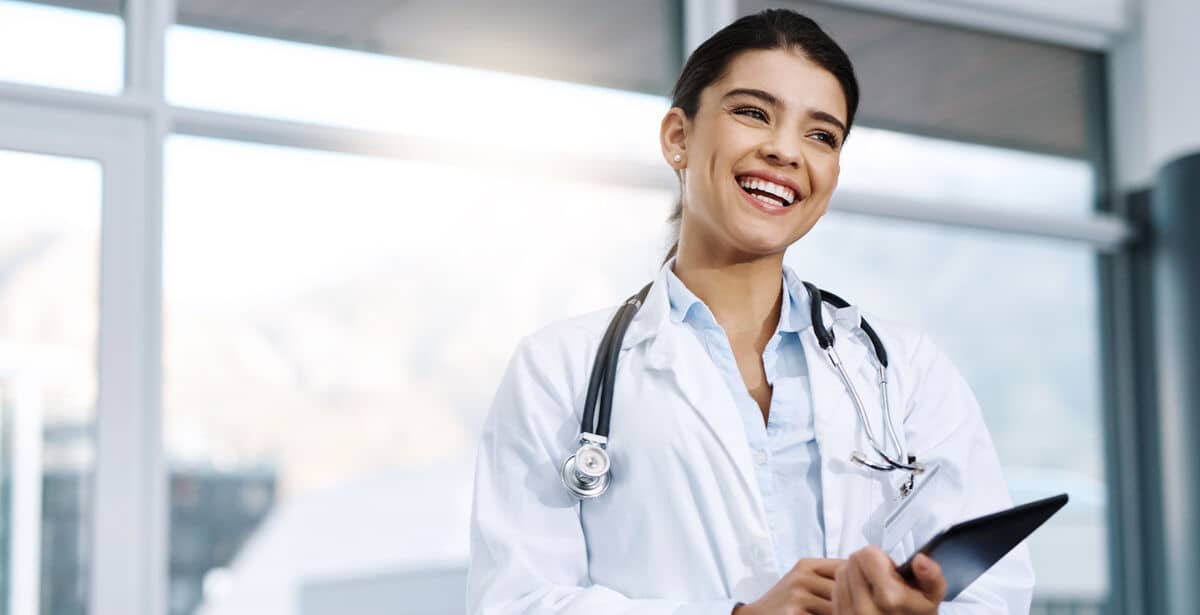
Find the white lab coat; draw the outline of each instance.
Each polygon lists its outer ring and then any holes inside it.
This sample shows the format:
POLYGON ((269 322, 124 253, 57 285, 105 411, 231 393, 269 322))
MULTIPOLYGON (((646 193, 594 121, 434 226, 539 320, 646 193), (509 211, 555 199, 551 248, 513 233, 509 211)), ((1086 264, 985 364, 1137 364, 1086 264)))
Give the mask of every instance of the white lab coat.
MULTIPOLYGON (((563 460, 575 450, 590 369, 601 336, 616 308, 554 324, 524 339, 512 359, 483 428, 476 464, 467 604, 468 614, 572 615, 729 613, 734 600, 751 603, 772 586, 796 562, 777 562, 746 435, 728 386, 691 330, 670 320, 665 278, 660 274, 623 340, 615 388, 609 450, 613 481, 604 496, 581 503, 570 496, 558 477, 563 460)), ((941 463, 936 481, 918 496, 927 512, 890 553, 899 562, 939 530, 957 521, 1012 506, 994 449, 971 390, 945 356, 925 337, 907 328, 871 317, 890 358, 888 387, 893 415, 904 418, 900 436, 924 464, 941 463)), ((881 545, 882 519, 892 508, 903 473, 870 471, 849 462, 852 450, 870 451, 849 396, 809 326, 801 335, 810 374, 815 433, 820 452, 826 554, 842 558, 869 544, 881 545)), ((1028 613, 1034 574, 1024 546, 1010 553, 940 612, 947 615, 1028 613)), ((835 312, 826 306, 826 323, 835 323, 836 349, 864 400, 875 434, 882 434, 876 366, 863 333, 835 320, 835 312)), ((789 272, 791 295, 807 302, 807 292, 789 272)))

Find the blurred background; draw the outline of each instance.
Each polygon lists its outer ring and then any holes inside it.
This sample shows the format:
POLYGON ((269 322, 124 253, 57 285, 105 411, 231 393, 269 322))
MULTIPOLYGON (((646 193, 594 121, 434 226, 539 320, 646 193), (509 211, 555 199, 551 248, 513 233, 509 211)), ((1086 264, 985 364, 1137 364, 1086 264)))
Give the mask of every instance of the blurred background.
POLYGON ((786 256, 801 276, 929 333, 962 370, 981 401, 1015 501, 1068 491, 1072 503, 1030 542, 1038 577, 1034 613, 1190 613, 1197 600, 1200 482, 1187 448, 1197 429, 1200 334, 1188 321, 1200 311, 1200 254, 1186 235, 1200 220, 1200 196, 1178 188, 1199 173, 1200 5, 1193 0, 858 0, 775 2, 760 0, 460 1, 0 0, 0 615, 463 614, 473 456, 482 419, 516 341, 546 323, 615 303, 652 277, 668 245, 666 218, 677 192, 656 140, 668 92, 690 48, 738 16, 773 6, 811 15, 850 52, 864 95, 831 213, 786 256))

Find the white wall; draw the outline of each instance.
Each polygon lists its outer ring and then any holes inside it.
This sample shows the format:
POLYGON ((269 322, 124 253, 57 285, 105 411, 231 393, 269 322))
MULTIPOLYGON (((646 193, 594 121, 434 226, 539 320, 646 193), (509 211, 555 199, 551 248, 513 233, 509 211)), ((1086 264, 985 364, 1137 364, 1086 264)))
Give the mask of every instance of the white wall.
POLYGON ((1116 186, 1122 190, 1149 186, 1154 174, 1163 164, 1190 152, 1200 151, 1200 35, 1200 3, 1195 0, 1143 0, 1132 16, 1127 33, 1116 41, 1109 55, 1110 81, 1110 113, 1113 141, 1116 186))

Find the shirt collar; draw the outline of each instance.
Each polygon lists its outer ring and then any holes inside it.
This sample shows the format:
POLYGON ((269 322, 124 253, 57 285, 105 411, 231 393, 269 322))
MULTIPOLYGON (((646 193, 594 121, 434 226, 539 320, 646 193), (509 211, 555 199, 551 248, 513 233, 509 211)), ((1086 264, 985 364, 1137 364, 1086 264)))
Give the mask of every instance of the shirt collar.
MULTIPOLYGON (((718 326, 710 310, 673 272, 674 258, 664 266, 666 277, 670 320, 675 323, 691 322, 699 325, 718 326)), ((798 333, 811 326, 811 319, 807 317, 807 293, 792 269, 785 264, 783 268, 781 310, 777 333, 798 333), (805 296, 798 298, 793 296, 793 289, 798 289, 805 296)))
POLYGON ((707 325, 706 321, 716 322, 707 307, 673 272, 674 258, 666 265, 667 292, 669 300, 671 321, 675 323, 681 323, 685 321, 696 320, 707 325))

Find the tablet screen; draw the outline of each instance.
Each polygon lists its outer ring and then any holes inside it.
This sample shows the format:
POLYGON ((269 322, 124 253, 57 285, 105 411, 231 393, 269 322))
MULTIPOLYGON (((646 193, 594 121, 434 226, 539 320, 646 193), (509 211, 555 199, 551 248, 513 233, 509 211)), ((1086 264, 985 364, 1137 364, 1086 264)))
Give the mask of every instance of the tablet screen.
MULTIPOLYGON (((1033 532, 1067 503, 1068 495, 1064 493, 956 524, 933 538, 916 552, 926 554, 939 564, 947 582, 946 601, 953 600, 957 595, 1033 532)), ((915 584, 911 558, 898 569, 902 576, 911 584, 915 584)))

